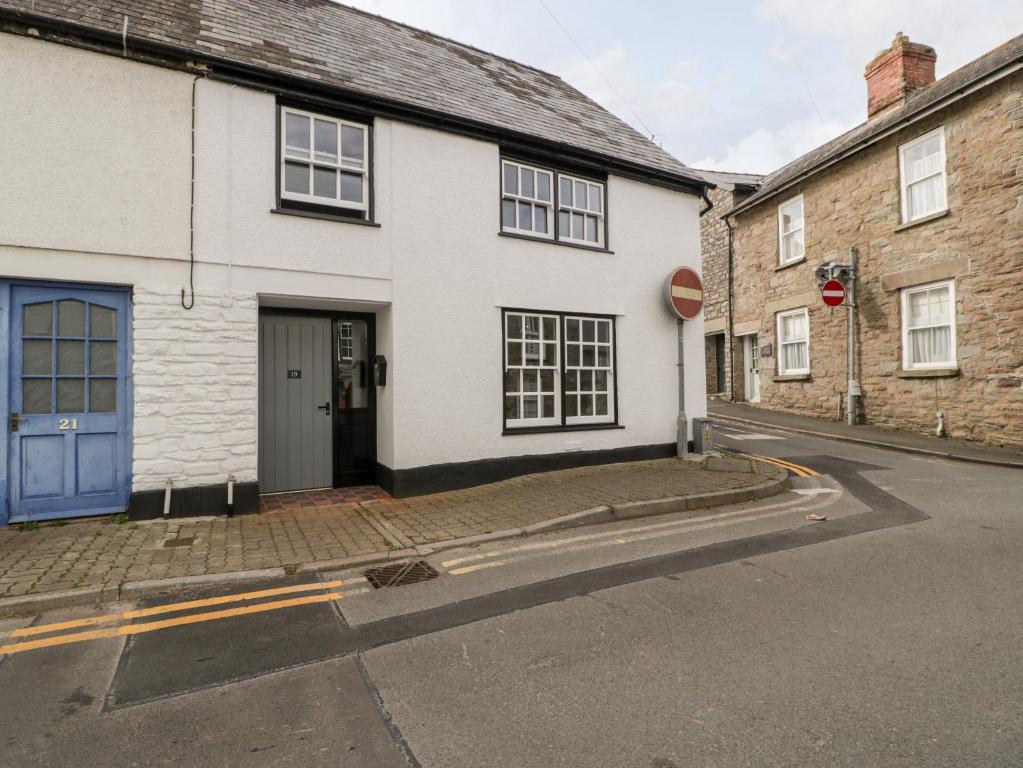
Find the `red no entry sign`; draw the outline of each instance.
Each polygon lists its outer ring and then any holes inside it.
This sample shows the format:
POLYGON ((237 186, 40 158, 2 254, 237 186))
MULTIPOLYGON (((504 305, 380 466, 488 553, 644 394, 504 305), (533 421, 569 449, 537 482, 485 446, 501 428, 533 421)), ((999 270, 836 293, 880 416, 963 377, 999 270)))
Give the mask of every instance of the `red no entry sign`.
POLYGON ((846 295, 846 290, 844 285, 840 281, 831 279, 825 282, 822 288, 822 296, 825 304, 832 307, 842 304, 846 295))
POLYGON ((692 269, 688 267, 682 267, 673 271, 669 277, 667 287, 669 304, 677 316, 684 320, 693 320, 703 307, 703 286, 699 275, 692 269))

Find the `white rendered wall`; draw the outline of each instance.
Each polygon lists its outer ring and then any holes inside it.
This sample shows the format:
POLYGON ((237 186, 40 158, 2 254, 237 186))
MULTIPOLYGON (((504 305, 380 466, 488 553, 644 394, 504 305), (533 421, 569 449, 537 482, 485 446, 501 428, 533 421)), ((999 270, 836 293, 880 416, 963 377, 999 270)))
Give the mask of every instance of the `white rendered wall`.
MULTIPOLYGON (((134 488, 160 488, 168 476, 179 486, 255 479, 257 460, 256 409, 258 305, 347 309, 376 313, 378 351, 389 359, 388 385, 378 391, 378 461, 400 468, 495 457, 674 442, 677 403, 676 326, 663 304, 664 280, 674 266, 699 266, 698 198, 614 177, 608 184, 611 254, 498 237, 499 151, 496 145, 386 120, 374 122, 374 179, 377 228, 274 214, 276 102, 271 95, 203 80, 197 84, 196 305, 190 312, 180 306, 180 289, 187 284, 191 76, 76 49, 0 34, 0 92, 8 99, 0 123, 19 151, 0 154, 0 170, 22 184, 39 175, 37 158, 49 154, 72 158, 71 188, 48 182, 29 198, 3 187, 0 214, 0 275, 130 285, 134 292, 134 488), (501 306, 617 315, 619 414, 625 429, 502 437, 501 306), (66 133, 52 129, 67 118, 70 103, 76 120, 66 133), (115 120, 101 106, 111 101, 121 106, 115 120)), ((686 324, 688 415, 704 415, 702 318, 686 324)), ((47 159, 46 179, 57 178, 47 159)))
MULTIPOLYGON (((498 236, 499 149, 495 145, 402 124, 392 124, 390 132, 396 177, 413 183, 394 184, 394 371, 395 469, 494 457, 674 442, 677 405, 676 326, 664 303, 664 284, 672 267, 688 265, 699 269, 698 198, 615 177, 608 180, 610 254, 498 236), (619 412, 626 429, 502 436, 501 307, 617 314, 619 412), (449 191, 449 195, 438 200, 422 194, 422 183, 449 191)), ((702 318, 685 325, 688 359, 687 415, 704 416, 702 318)))
MULTIPOLYGON (((190 146, 188 127, 191 79, 180 73, 0 32, 0 134, 3 138, 0 166, 0 244, 97 253, 130 254, 163 258, 182 258, 187 256, 190 146)), ((45 259, 45 253, 24 253, 22 258, 45 259)))

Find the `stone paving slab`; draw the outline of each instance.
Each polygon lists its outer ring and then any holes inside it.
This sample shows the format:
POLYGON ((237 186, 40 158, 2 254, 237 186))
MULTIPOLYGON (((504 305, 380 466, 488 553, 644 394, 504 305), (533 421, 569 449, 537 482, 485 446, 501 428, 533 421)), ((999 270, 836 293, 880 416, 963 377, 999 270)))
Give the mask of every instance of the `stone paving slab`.
POLYGON ((302 564, 407 552, 406 548, 528 526, 600 506, 748 488, 771 479, 757 472, 756 462, 706 462, 666 459, 559 471, 527 476, 465 490, 401 499, 389 499, 275 511, 235 517, 191 518, 119 523, 107 520, 44 524, 33 530, 0 529, 0 599, 97 587, 116 590, 126 583, 282 568, 290 572, 302 564))

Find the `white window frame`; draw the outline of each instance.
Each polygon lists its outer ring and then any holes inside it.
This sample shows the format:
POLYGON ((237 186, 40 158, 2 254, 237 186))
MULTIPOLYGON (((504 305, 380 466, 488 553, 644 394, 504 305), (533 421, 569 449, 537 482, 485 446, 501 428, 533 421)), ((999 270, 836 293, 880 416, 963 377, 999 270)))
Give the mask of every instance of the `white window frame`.
POLYGON ((805 259, 805 208, 803 195, 801 194, 778 205, 777 211, 778 223, 778 238, 779 260, 780 265, 792 264, 805 259), (793 228, 787 232, 784 230, 782 210, 796 203, 799 203, 800 211, 799 226, 793 228), (802 248, 798 256, 791 258, 785 258, 785 247, 786 237, 792 237, 797 231, 803 234, 802 248))
POLYGON ((614 348, 615 334, 613 318, 578 315, 565 315, 563 331, 565 354, 563 397, 566 401, 565 425, 615 423, 615 352, 614 348), (599 393, 607 396, 607 414, 578 415, 581 408, 576 408, 577 416, 568 416, 567 401, 568 397, 576 397, 579 404, 584 393, 579 382, 583 372, 590 372, 594 380, 589 392, 593 395, 594 411, 596 407, 596 398, 599 393), (570 341, 568 334, 568 321, 578 321, 580 325, 579 341, 570 341), (588 321, 594 322, 594 341, 583 341, 583 323, 588 321), (605 390, 597 391, 595 381, 597 371, 607 372, 607 384, 605 390), (594 347, 594 365, 583 365, 584 347, 590 345, 594 347), (568 391, 567 375, 570 371, 574 371, 577 378, 577 388, 571 395, 568 391), (599 324, 607 324, 608 331, 606 343, 600 341, 599 324), (575 365, 568 363, 572 358, 570 347, 577 347, 579 364, 575 365), (607 364, 602 366, 598 364, 602 348, 607 354, 607 364))
MULTIPOLYGON (((900 291, 901 320, 902 356, 902 366, 904 370, 924 370, 949 369, 957 367, 956 311, 956 302, 955 283, 954 278, 906 288, 900 291), (949 291, 949 320, 947 324, 950 329, 950 360, 927 363, 916 363, 911 360, 910 330, 918 330, 909 328, 910 313, 909 308, 909 298, 912 293, 935 290, 943 287, 949 291)), ((941 327, 946 324, 922 326, 928 328, 941 327)))
POLYGON ((555 210, 554 206, 557 180, 556 175, 552 170, 509 159, 502 159, 500 181, 501 187, 501 231, 517 234, 551 240, 555 238, 555 210), (547 208, 547 233, 539 233, 535 230, 504 225, 504 201, 514 201, 516 213, 516 224, 519 224, 519 203, 526 203, 530 205, 531 226, 535 226, 535 207, 547 208), (521 173, 523 169, 534 172, 534 196, 521 195, 521 173), (505 174, 508 167, 516 167, 517 192, 513 193, 506 191, 505 174), (539 197, 539 186, 537 179, 541 173, 549 178, 549 199, 545 201, 539 197))
POLYGON ((561 426, 562 377, 561 354, 561 317, 556 314, 519 310, 509 310, 504 312, 502 340, 504 360, 504 371, 501 406, 504 413, 506 397, 518 397, 519 418, 512 419, 505 417, 505 428, 561 426), (519 373, 519 385, 516 391, 510 394, 505 381, 507 372, 524 370, 537 370, 537 382, 538 416, 533 418, 522 417, 524 400, 529 395, 522 385, 522 374, 519 373), (536 341, 540 348, 540 364, 526 364, 525 319, 530 317, 539 318, 540 330, 540 339, 536 341), (553 370, 553 383, 554 415, 550 417, 543 417, 542 388, 540 377, 543 370, 553 370), (509 338, 509 325, 511 317, 519 317, 522 321, 522 339, 509 338), (520 364, 510 364, 508 351, 509 343, 521 343, 522 355, 520 364), (555 347, 554 365, 544 365, 543 347, 545 343, 553 343, 555 347), (555 335, 553 339, 548 339, 542 328, 544 319, 554 320, 555 335))
POLYGON ((909 223, 945 211, 947 207, 947 184, 945 134, 943 125, 898 147, 900 196, 901 206, 901 223, 909 223), (941 176, 940 193, 940 199, 937 206, 934 210, 917 213, 911 217, 909 207, 910 201, 905 164, 905 157, 908 150, 934 137, 936 134, 939 139, 939 153, 940 159, 939 170, 931 175, 915 181, 913 185, 941 176))
MULTIPOLYGON (((557 236, 560 241, 594 247, 603 248, 605 239, 605 221, 606 185, 602 182, 571 174, 557 173, 557 193, 558 213, 557 236), (584 235, 586 217, 596 218, 597 240, 592 240, 572 237, 564 233, 560 220, 562 211, 567 213, 570 218, 574 215, 582 215, 584 219, 584 235), (587 198, 587 203, 594 187, 598 190, 600 197, 600 206, 597 211, 589 207, 582 208, 575 205, 575 184, 586 184, 587 198), (573 192, 573 204, 565 203, 562 198, 561 189, 562 181, 571 181, 573 192)), ((572 230, 570 221, 569 232, 572 230)))
POLYGON ((353 323, 348 321, 343 321, 339 323, 339 356, 341 360, 349 362, 353 360, 354 346, 353 323))
POLYGON ((810 350, 809 313, 807 307, 776 313, 777 359, 777 370, 779 375, 798 375, 809 374, 811 365, 810 350), (791 341, 785 342, 781 323, 783 318, 800 315, 805 318, 806 336, 805 340, 791 341), (794 344, 806 344, 806 368, 792 369, 783 369, 783 347, 794 344))
POLYGON ((369 138, 370 128, 368 124, 354 122, 331 116, 285 106, 280 106, 279 146, 280 164, 279 194, 281 199, 345 210, 359 211, 365 213, 369 211, 369 138), (310 122, 310 139, 309 156, 304 158, 288 152, 287 137, 287 118, 289 114, 308 118, 310 122), (334 161, 316 157, 315 144, 315 124, 316 120, 333 123, 337 128, 337 157, 334 161), (351 159, 346 160, 342 154, 341 125, 361 129, 363 138, 363 158, 361 163, 351 159), (329 168, 337 173, 336 197, 328 198, 312 194, 314 188, 313 171, 315 167, 329 168), (309 194, 286 190, 287 162, 298 163, 309 167, 309 194), (362 202, 342 200, 340 196, 340 173, 362 176, 362 202))

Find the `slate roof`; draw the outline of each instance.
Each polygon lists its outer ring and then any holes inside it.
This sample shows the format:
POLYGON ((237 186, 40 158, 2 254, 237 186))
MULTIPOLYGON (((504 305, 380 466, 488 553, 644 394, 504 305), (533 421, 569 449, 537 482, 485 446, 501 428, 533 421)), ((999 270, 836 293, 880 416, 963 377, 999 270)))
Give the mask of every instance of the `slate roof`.
POLYGON ((0 0, 0 7, 119 35, 128 16, 128 49, 134 40, 156 42, 243 65, 299 77, 357 94, 421 108, 519 134, 639 166, 683 183, 704 185, 701 177, 621 120, 554 75, 409 26, 325 0, 0 0))
POLYGON ((765 177, 759 190, 728 213, 736 213, 751 208, 789 185, 816 172, 835 159, 859 150, 862 144, 932 106, 937 106, 942 101, 956 96, 958 92, 1008 66, 1023 60, 1023 35, 1020 35, 956 70, 929 86, 910 95, 902 106, 857 126, 846 133, 830 141, 765 177))
POLYGON ((693 168, 693 170, 718 187, 728 191, 734 191, 737 187, 757 189, 765 176, 761 175, 710 170, 693 168))

